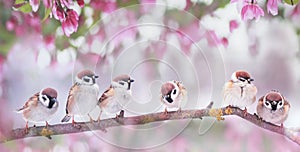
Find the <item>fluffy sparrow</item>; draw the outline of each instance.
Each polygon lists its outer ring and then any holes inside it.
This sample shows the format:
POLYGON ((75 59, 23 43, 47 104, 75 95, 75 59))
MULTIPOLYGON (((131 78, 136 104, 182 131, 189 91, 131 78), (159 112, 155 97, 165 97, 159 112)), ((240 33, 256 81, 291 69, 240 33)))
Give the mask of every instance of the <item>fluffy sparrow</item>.
POLYGON ((168 113, 167 108, 178 108, 178 111, 181 111, 181 103, 187 99, 187 92, 185 88, 181 82, 177 81, 169 81, 165 83, 161 86, 161 102, 166 106, 165 109, 165 113, 168 113))
POLYGON ((259 117, 268 122, 275 124, 281 124, 281 126, 286 119, 287 119, 290 107, 290 105, 288 101, 278 92, 274 91, 271 91, 264 96, 259 99, 257 107, 257 113, 259 117))
POLYGON ((28 132, 28 122, 32 122, 34 123, 44 121, 46 122, 46 127, 48 127, 48 122, 57 110, 59 105, 57 99, 57 91, 54 89, 50 88, 46 88, 30 97, 23 107, 17 110, 18 113, 22 113, 23 117, 26 122, 26 126, 25 131, 28 132))
POLYGON ((131 76, 125 75, 120 75, 113 79, 110 86, 102 95, 99 99, 98 102, 98 106, 101 108, 100 113, 98 117, 98 121, 100 121, 100 118, 103 111, 110 113, 115 113, 123 109, 122 105, 123 106, 131 100, 131 83, 135 81, 129 77, 131 76))
POLYGON ((247 113, 247 111, 246 107, 249 106, 255 102, 256 100, 257 89, 255 85, 250 82, 254 81, 255 80, 251 78, 249 73, 245 71, 237 71, 232 74, 231 78, 232 79, 225 83, 223 90, 223 103, 224 105, 235 106, 241 108, 245 108, 245 113, 247 113))
POLYGON ((96 78, 99 78, 92 71, 88 70, 84 70, 80 72, 76 76, 75 80, 75 84, 71 87, 67 100, 66 109, 66 113, 65 117, 60 121, 65 122, 66 122, 70 120, 71 116, 72 118, 72 124, 75 124, 74 117, 74 115, 88 115, 90 119, 90 121, 94 121, 93 120, 89 114, 96 106, 98 101, 97 101, 99 89, 98 85, 96 83, 96 78))

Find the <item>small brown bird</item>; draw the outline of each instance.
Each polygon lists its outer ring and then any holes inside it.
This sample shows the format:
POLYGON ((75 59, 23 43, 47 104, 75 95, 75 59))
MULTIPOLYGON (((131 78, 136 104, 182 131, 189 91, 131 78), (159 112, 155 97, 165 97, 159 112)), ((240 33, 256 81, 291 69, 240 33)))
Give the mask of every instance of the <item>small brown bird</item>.
POLYGON ((247 111, 246 107, 252 105, 256 100, 257 89, 255 85, 251 83, 254 79, 250 77, 249 73, 245 71, 237 71, 232 74, 231 78, 232 79, 225 83, 223 90, 223 105, 235 106, 241 108, 245 108, 245 114, 247 111))
POLYGON ((131 83, 133 83, 135 81, 129 77, 131 76, 125 75, 120 75, 113 79, 110 86, 102 95, 99 99, 98 102, 98 106, 101 108, 100 113, 98 117, 98 121, 100 121, 100 118, 103 111, 110 113, 114 113, 118 112, 122 110, 124 105, 126 105, 131 99, 131 83))
POLYGON ((46 127, 48 127, 48 122, 58 109, 57 93, 55 89, 50 88, 46 88, 44 89, 30 97, 23 107, 17 110, 18 113, 22 113, 23 117, 26 122, 26 126, 25 131, 28 132, 28 122, 33 122, 33 123, 45 121, 46 123, 46 127))
POLYGON ((187 92, 185 88, 181 82, 177 81, 169 81, 165 83, 161 86, 161 102, 166 106, 165 109, 165 113, 169 112, 168 111, 167 108, 178 108, 178 111, 181 111, 181 104, 187 100, 187 92))
POLYGON ((278 92, 274 91, 272 91, 261 97, 258 102, 257 109, 257 113, 259 117, 268 122, 275 124, 281 124, 281 126, 283 126, 283 122, 287 119, 290 107, 290 105, 288 101, 278 92))
POLYGON ((66 122, 70 120, 71 116, 72 118, 72 124, 75 124, 74 117, 74 115, 82 116, 83 115, 88 115, 90 119, 90 121, 94 121, 93 120, 89 114, 96 106, 98 101, 97 98, 98 98, 99 88, 97 84, 96 83, 96 78, 99 78, 92 71, 88 70, 84 70, 80 72, 76 76, 75 80, 75 84, 71 87, 67 100, 66 109, 66 113, 65 117, 60 121, 65 122, 66 122))

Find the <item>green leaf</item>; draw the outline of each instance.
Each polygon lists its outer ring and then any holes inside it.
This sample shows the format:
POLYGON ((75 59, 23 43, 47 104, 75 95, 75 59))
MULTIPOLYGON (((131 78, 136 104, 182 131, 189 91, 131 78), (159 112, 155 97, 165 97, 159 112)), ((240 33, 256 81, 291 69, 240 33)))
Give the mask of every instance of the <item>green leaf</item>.
POLYGON ((222 8, 223 8, 228 4, 230 3, 230 0, 221 0, 219 3, 219 7, 222 8))
POLYGON ((50 20, 47 22, 43 22, 42 25, 42 31, 43 35, 46 35, 55 33, 55 32, 57 28, 57 27, 61 26, 60 22, 56 20, 50 20))
POLYGON ((20 11, 24 13, 28 13, 32 12, 32 8, 28 1, 29 0, 15 0, 15 2, 14 6, 13 6, 15 10, 20 11))
POLYGON ((0 34, 1 32, 0 37, 0 55, 6 56, 15 42, 15 34, 12 32, 7 31, 5 27, 0 25, 0 34))
POLYGON ((18 4, 25 3, 25 0, 15 0, 15 4, 18 4))
POLYGON ((43 23, 49 16, 51 12, 51 9, 50 8, 46 8, 45 10, 44 17, 42 20, 43 23))
POLYGON ((299 0, 284 0, 284 2, 290 5, 295 5, 299 3, 299 0))
POLYGON ((25 4, 18 9, 20 11, 24 13, 28 13, 32 12, 32 8, 30 4, 28 3, 25 4))
POLYGON ((118 9, 119 8, 126 7, 139 4, 139 0, 131 0, 125 1, 121 0, 117 0, 118 9))

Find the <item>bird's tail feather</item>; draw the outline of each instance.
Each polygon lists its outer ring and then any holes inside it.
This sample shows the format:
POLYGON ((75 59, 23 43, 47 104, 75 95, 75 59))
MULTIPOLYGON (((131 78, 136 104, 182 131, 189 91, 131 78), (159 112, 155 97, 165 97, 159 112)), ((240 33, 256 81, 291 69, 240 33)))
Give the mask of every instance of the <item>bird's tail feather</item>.
POLYGON ((24 109, 25 108, 22 108, 14 110, 14 112, 18 113, 22 113, 24 109))
POLYGON ((67 115, 60 121, 63 122, 68 122, 70 120, 71 116, 67 115))

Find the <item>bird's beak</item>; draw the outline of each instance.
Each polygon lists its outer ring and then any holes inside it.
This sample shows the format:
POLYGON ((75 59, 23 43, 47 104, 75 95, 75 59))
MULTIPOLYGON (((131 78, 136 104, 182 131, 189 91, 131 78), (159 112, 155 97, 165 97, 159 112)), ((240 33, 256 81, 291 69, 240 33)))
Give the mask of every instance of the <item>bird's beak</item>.
POLYGON ((57 102, 57 99, 56 98, 52 98, 51 101, 53 102, 57 102))
POLYGON ((96 75, 94 77, 95 79, 100 77, 96 75))
POLYGON ((254 82, 254 79, 253 78, 249 78, 248 80, 247 78, 247 81, 250 85, 253 80, 254 82))
POLYGON ((135 81, 132 79, 129 80, 130 84, 131 83, 135 81))

